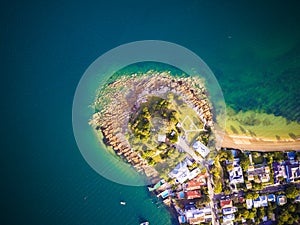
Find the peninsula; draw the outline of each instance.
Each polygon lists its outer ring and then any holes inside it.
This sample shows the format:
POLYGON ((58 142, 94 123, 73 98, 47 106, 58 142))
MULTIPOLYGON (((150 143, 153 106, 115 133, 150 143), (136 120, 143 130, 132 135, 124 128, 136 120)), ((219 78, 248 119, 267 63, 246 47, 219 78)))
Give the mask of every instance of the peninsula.
POLYGON ((135 169, 149 178, 148 190, 172 209, 181 224, 212 224, 216 225, 251 224, 299 224, 300 218, 300 152, 296 151, 299 145, 299 140, 290 141, 272 142, 260 138, 225 134, 221 149, 216 149, 216 144, 221 131, 215 129, 215 116, 203 82, 198 77, 181 77, 173 76, 169 71, 159 72, 151 70, 145 73, 125 75, 112 80, 100 89, 94 103, 95 112, 91 118, 90 123, 107 146, 111 147, 116 154, 126 162, 131 164, 135 169))

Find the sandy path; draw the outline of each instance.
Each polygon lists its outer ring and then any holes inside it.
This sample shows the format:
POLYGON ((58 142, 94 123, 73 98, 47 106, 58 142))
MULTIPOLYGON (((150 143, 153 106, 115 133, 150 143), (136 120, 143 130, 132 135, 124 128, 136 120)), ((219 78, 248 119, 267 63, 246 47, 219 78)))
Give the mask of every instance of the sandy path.
POLYGON ((300 150, 300 140, 283 141, 269 140, 265 140, 260 138, 256 138, 245 136, 241 136, 231 135, 225 134, 224 137, 223 141, 221 145, 222 147, 231 148, 235 148, 243 150, 265 151, 276 151, 295 150, 300 150))

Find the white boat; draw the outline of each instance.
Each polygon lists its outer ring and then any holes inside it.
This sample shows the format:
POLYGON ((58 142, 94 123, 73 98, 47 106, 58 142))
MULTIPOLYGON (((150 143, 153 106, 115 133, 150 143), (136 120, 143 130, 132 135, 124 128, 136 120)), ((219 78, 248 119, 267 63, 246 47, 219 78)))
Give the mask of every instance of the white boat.
POLYGON ((122 205, 126 205, 126 202, 122 201, 119 203, 122 205))
POLYGON ((143 222, 139 224, 141 225, 149 225, 149 222, 145 221, 147 222, 143 222))

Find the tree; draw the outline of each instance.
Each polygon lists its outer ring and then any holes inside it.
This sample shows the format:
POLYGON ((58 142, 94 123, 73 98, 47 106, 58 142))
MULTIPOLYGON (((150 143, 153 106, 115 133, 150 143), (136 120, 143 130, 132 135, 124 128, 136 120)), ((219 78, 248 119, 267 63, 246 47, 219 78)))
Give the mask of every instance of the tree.
POLYGON ((279 161, 284 160, 284 153, 282 152, 276 152, 272 153, 275 154, 273 156, 274 160, 279 161))
POLYGON ((264 207, 260 207, 257 213, 258 218, 261 220, 262 220, 265 215, 265 208, 264 207))
POLYGON ((224 160, 233 161, 234 158, 232 152, 227 150, 222 150, 224 149, 220 150, 218 154, 219 160, 221 162, 226 161, 224 160))
POLYGON ((222 185, 221 182, 217 182, 219 183, 216 183, 214 188, 214 192, 217 194, 221 193, 222 189, 222 185))
POLYGON ((256 192, 248 192, 245 197, 247 198, 245 199, 257 199, 259 196, 260 195, 256 192))
POLYGON ((288 188, 287 186, 285 193, 286 191, 286 194, 287 198, 291 198, 292 199, 297 198, 295 197, 299 195, 299 190, 294 186, 289 186, 288 188))
POLYGON ((240 157, 240 165, 245 173, 246 169, 247 170, 250 163, 249 157, 245 154, 243 153, 239 155, 240 157))
POLYGON ((249 219, 252 219, 256 217, 256 212, 250 212, 248 216, 249 219))

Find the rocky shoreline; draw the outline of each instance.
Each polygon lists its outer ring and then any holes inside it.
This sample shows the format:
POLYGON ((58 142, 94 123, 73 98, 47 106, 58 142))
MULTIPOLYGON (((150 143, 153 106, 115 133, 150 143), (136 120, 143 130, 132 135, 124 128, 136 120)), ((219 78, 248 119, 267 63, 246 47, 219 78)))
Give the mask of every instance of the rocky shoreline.
POLYGON ((152 183, 160 179, 157 171, 151 166, 136 152, 132 149, 125 135, 127 131, 129 118, 134 111, 139 108, 139 105, 145 101, 148 96, 153 96, 166 97, 166 93, 173 93, 181 97, 187 105, 195 110, 204 124, 209 127, 213 127, 213 116, 210 104, 206 96, 206 92, 200 80, 194 77, 182 78, 171 76, 169 72, 157 73, 159 72, 150 71, 142 75, 133 74, 128 76, 123 76, 108 85, 99 92, 94 104, 95 109, 100 108, 102 109, 94 113, 89 123, 97 130, 102 132, 107 144, 113 148, 117 155, 122 157, 138 171, 146 175, 152 183))

